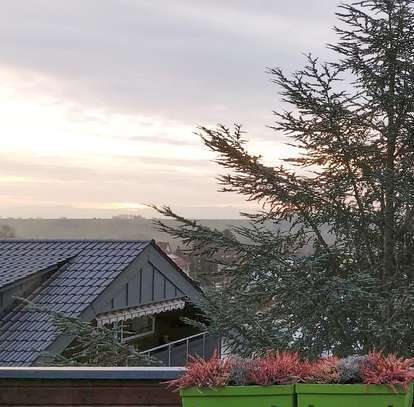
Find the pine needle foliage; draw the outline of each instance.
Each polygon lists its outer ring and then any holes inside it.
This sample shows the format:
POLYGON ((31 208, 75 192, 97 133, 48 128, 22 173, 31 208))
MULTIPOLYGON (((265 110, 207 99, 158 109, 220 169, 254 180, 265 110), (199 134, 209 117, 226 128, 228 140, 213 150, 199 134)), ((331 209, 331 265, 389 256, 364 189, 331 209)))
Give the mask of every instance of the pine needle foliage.
POLYGON ((207 329, 224 337, 232 351, 246 356, 272 348, 298 350, 309 356, 334 353, 338 355, 363 354, 372 348, 407 354, 414 353, 414 136, 414 0, 365 0, 341 5, 337 11, 338 25, 334 28, 338 41, 328 46, 336 56, 332 62, 323 62, 308 54, 303 68, 289 75, 278 68, 271 69, 270 74, 287 109, 275 111, 274 131, 289 137, 298 155, 279 166, 265 165, 261 157, 249 153, 246 136, 239 124, 231 128, 221 124, 216 128, 201 127, 199 133, 206 147, 217 154, 217 162, 226 172, 219 179, 222 192, 231 191, 263 206, 260 212, 248 215, 250 227, 236 228, 232 238, 175 214, 169 207, 157 208, 161 213, 178 221, 179 226, 169 226, 158 220, 158 227, 199 250, 212 254, 221 249, 237 254, 240 261, 222 266, 232 284, 222 290, 210 293, 202 308, 208 319, 207 329), (311 255, 298 255, 309 244, 312 248, 311 255))
POLYGON ((70 337, 72 340, 71 344, 60 354, 44 354, 47 366, 100 367, 151 366, 159 366, 163 364, 158 360, 149 356, 140 354, 139 350, 130 344, 124 343, 120 340, 116 330, 105 327, 98 327, 92 322, 82 321, 79 317, 70 316, 41 307, 24 299, 24 301, 28 306, 30 311, 45 314, 53 323, 58 331, 70 337))

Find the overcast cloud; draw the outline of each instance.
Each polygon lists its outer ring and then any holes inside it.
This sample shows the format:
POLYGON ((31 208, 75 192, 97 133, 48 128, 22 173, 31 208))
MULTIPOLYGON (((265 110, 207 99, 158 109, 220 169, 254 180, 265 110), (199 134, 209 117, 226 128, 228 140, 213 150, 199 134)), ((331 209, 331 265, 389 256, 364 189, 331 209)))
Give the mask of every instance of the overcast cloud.
POLYGON ((170 204, 188 216, 227 218, 247 207, 240 197, 217 193, 214 179, 219 169, 208 160, 212 158, 193 133, 198 124, 242 122, 250 133, 251 147, 272 162, 289 154, 289 149, 282 144, 284 140, 266 127, 272 123, 271 111, 279 105, 276 91, 265 72, 267 67, 280 66, 289 72, 302 66, 304 52, 312 52, 327 59, 326 43, 335 40, 331 30, 337 2, 332 0, 224 0, 0 0, 0 134, 2 149, 0 156, 0 216, 85 217, 134 212, 152 215, 141 206, 145 203, 170 204))

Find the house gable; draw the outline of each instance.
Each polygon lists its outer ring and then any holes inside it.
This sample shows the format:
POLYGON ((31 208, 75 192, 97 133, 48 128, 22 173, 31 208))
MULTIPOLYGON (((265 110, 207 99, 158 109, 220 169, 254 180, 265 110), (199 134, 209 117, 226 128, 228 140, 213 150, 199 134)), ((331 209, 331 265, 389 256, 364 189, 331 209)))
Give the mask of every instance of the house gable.
MULTIPOLYGON (((184 298, 194 304, 198 303, 203 296, 202 292, 188 276, 178 268, 160 248, 152 241, 111 283, 78 316, 85 321, 95 320, 98 315, 139 306, 143 306, 162 301, 166 301, 178 298, 184 298)), ((47 353, 54 354, 62 352, 71 342, 72 338, 66 335, 59 335, 47 348, 47 353)))
POLYGON ((129 265, 107 288, 93 303, 94 314, 98 314, 114 310, 182 297, 188 298, 191 302, 196 303, 202 298, 202 292, 195 285, 163 252, 159 250, 155 244, 151 244, 144 250, 142 254, 129 265))

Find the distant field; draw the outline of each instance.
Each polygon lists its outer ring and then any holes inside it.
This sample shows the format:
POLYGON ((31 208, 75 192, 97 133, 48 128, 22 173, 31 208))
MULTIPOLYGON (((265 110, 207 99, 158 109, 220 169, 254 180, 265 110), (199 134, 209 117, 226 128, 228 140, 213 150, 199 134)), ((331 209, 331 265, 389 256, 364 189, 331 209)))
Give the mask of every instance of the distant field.
MULTIPOLYGON (((152 239, 164 241, 168 241, 175 247, 178 243, 168 235, 156 230, 151 219, 147 219, 136 217, 123 219, 119 218, 107 219, 70 219, 66 218, 54 219, 26 219, 4 218, 0 218, 0 225, 8 225, 13 228, 18 238, 51 239, 61 238, 66 239, 152 239)), ((199 221, 203 224, 222 231, 232 225, 238 226, 247 225, 247 221, 238 219, 234 220, 207 220, 199 221)), ((172 221, 165 221, 172 224, 172 221)))
MULTIPOLYGON (((182 244, 168 235, 155 229, 153 224, 153 220, 139 217, 121 218, 103 219, 99 218, 91 219, 71 219, 67 218, 51 219, 32 219, 0 218, 0 225, 8 225, 14 229, 17 238, 28 239, 112 239, 127 239, 148 240, 153 239, 157 241, 168 241, 174 249, 182 244)), ((208 220, 199 220, 200 223, 213 229, 222 230, 236 226, 248 226, 248 221, 241 219, 215 220, 210 219, 208 220)), ((310 246, 307 246, 299 252, 305 254, 311 250, 310 246)), ((167 223, 174 224, 174 222, 169 220, 163 220, 167 223)), ((283 228, 286 230, 288 225, 286 223, 283 228)), ((269 229, 275 228, 269 225, 269 229)), ((332 239, 328 237, 328 242, 332 239)), ((322 234, 326 234, 325 230, 322 234)))

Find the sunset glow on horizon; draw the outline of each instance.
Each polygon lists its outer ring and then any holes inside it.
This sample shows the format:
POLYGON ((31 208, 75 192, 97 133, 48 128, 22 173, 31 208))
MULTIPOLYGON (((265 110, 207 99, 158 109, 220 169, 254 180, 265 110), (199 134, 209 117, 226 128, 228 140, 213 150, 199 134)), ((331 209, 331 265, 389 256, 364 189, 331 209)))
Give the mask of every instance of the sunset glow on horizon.
MULTIPOLYGON (((171 20, 156 1, 152 8, 142 2, 108 3, 118 14, 113 17, 119 30, 104 29, 106 22, 98 9, 90 21, 84 21, 87 12, 77 0, 57 11, 50 1, 42 1, 44 15, 35 6, 38 0, 29 4, 17 1, 0 20, 0 31, 7 40, 0 63, 0 132, 1 136, 0 217, 107 217, 127 213, 155 216, 146 204, 171 205, 186 216, 210 218, 237 217, 240 210, 254 209, 254 205, 233 194, 218 193, 216 178, 221 171, 195 132, 199 124, 214 126, 217 122, 245 124, 252 151, 262 155, 267 163, 276 164, 293 152, 283 139, 267 127, 272 124, 271 110, 275 107, 277 96, 264 73, 265 68, 281 58, 287 67, 299 60, 301 48, 310 44, 307 36, 298 37, 297 50, 280 49, 273 43, 279 32, 300 17, 273 10, 285 23, 280 27, 273 27, 271 17, 258 8, 252 16, 251 37, 244 47, 234 47, 235 32, 226 30, 224 22, 206 20, 194 15, 191 3, 179 0, 182 14, 171 20), (181 56, 180 37, 199 34, 199 41, 209 38, 210 48, 202 49, 202 44, 195 45, 190 42, 186 51, 190 58, 205 58, 201 51, 211 56, 189 70, 181 56), (231 65, 216 58, 227 52, 213 39, 221 35, 235 63, 246 53, 256 53, 256 63, 249 62, 235 77, 231 65), (181 26, 181 21, 191 17, 199 19, 199 26, 181 26), (132 54, 126 38, 135 38, 134 45, 137 55, 132 54), (131 26, 117 25, 128 18, 135 22, 131 26), (85 37, 81 44, 77 39, 82 27, 85 37), (212 74, 212 70, 223 71, 222 78, 212 74), (262 23, 266 24, 257 33, 253 29, 262 23), (273 31, 266 44, 263 35, 273 31), (31 37, 34 22, 37 29, 35 37, 31 37), (145 31, 147 43, 139 40, 145 31), (146 16, 154 21, 150 24, 144 23, 146 16), (54 34, 63 45, 56 46, 54 34), (281 56, 275 60, 272 50, 281 56), (56 18, 56 24, 50 24, 51 18, 56 18)), ((331 18, 335 7, 333 3, 318 19, 331 18)), ((231 2, 226 6, 213 2, 210 6, 231 12, 231 2)), ((240 8, 240 19, 250 14, 250 5, 240 8)), ((323 38, 325 31, 320 31, 318 40, 323 38)), ((329 3, 325 0, 318 3, 322 6, 329 3)))

